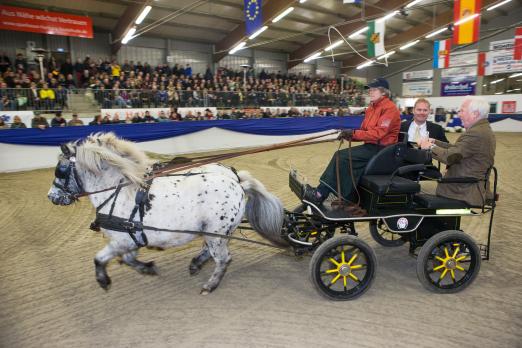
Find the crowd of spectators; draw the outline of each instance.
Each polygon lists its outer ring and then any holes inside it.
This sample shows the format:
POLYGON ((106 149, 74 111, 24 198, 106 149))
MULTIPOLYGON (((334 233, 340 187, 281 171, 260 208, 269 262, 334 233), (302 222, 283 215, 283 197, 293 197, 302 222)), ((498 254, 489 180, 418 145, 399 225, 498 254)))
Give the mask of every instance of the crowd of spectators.
POLYGON ((84 58, 72 63, 69 59, 59 65, 53 57, 45 63, 45 74, 41 76, 37 65, 28 63, 22 54, 18 54, 13 63, 3 52, 0 56, 0 110, 63 110, 68 108, 68 93, 78 93, 78 89, 86 90, 85 94, 102 108, 135 108, 197 106, 219 107, 246 106, 343 106, 353 105, 360 106, 363 102, 361 87, 354 81, 348 81, 341 95, 340 80, 320 77, 312 78, 301 74, 291 75, 279 73, 268 73, 263 70, 257 73, 251 68, 246 71, 235 71, 221 66, 215 74, 209 66, 204 74, 194 74, 189 64, 182 66, 178 64, 171 66, 164 64, 152 66, 147 63, 128 61, 119 64, 116 60, 84 58))

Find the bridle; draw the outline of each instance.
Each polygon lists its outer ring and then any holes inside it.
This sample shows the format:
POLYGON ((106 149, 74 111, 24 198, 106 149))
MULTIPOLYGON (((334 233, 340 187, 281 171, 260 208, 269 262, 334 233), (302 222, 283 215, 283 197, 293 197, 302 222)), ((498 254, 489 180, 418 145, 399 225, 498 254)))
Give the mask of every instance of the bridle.
POLYGON ((71 151, 67 145, 61 144, 61 149, 64 159, 68 161, 66 165, 62 164, 62 159, 57 165, 55 171, 55 179, 53 182, 53 186, 65 192, 68 197, 74 200, 77 200, 79 196, 85 192, 83 186, 83 184, 78 173, 76 166, 76 153, 71 151), (56 179, 66 180, 62 185, 56 179), (71 182, 77 190, 71 190, 71 182))

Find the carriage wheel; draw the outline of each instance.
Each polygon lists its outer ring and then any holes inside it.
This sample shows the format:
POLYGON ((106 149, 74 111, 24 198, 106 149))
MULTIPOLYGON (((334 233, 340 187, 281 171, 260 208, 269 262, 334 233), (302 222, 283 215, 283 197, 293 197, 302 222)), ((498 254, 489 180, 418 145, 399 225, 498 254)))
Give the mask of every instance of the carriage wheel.
POLYGON ((375 271, 377 264, 375 253, 367 243, 354 236, 347 235, 336 238, 332 238, 326 241, 316 249, 312 257, 310 264, 310 272, 311 280, 318 292, 323 296, 332 300, 351 300, 356 298, 368 290, 371 285, 375 275, 375 271))
POLYGON ((481 256, 479 248, 476 243, 471 237, 460 231, 451 230, 438 233, 430 238, 422 247, 418 256, 417 263, 417 275, 422 285, 428 290, 439 293, 454 293, 462 290, 471 284, 475 279, 479 272, 481 263, 481 256))
POLYGON ((405 240, 401 238, 400 234, 390 232, 388 228, 382 219, 378 219, 377 221, 370 221, 369 226, 369 230, 372 237, 377 243, 383 246, 388 247, 397 247, 403 245, 405 242, 405 240))

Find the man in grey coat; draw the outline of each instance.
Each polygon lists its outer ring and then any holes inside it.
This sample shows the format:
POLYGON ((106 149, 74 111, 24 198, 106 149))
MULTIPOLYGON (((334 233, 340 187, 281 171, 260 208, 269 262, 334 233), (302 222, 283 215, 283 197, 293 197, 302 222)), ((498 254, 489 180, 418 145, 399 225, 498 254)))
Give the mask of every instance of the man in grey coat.
MULTIPOLYGON (((446 164, 448 168, 443 178, 460 177, 472 177, 477 179, 484 180, 488 170, 494 163, 496 140, 487 118, 490 106, 485 99, 476 97, 466 97, 463 102, 459 111, 459 115, 466 132, 459 137, 454 145, 433 139, 425 140, 419 145, 424 149, 431 149, 434 158, 446 164)), ((456 183, 438 184, 436 191, 436 195, 465 201, 472 206, 482 206, 491 193, 485 188, 484 181, 477 183, 456 183)))

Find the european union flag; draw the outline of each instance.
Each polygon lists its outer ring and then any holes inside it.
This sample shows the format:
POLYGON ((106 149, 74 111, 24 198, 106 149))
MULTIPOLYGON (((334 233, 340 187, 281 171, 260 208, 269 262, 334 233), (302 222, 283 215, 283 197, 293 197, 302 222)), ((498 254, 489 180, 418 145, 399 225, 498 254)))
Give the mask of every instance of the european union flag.
POLYGON ((247 36, 249 36, 258 30, 263 25, 262 14, 262 0, 244 0, 244 12, 245 16, 246 32, 247 36))

